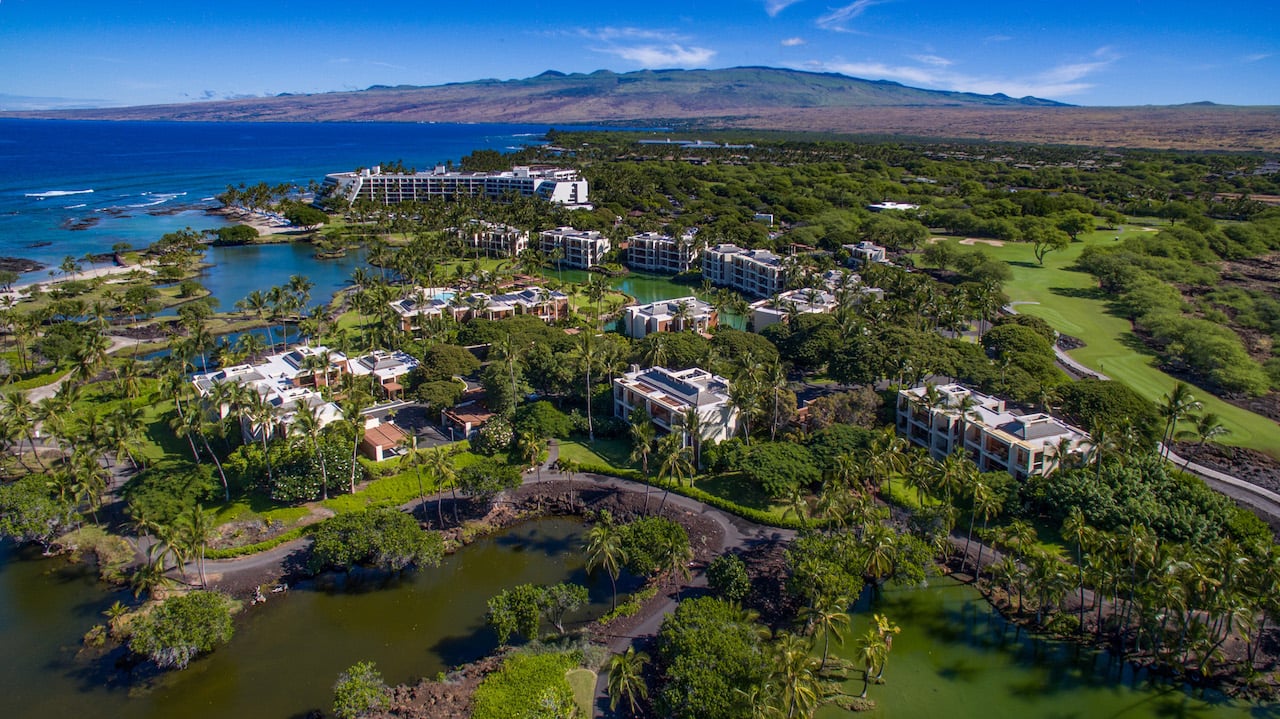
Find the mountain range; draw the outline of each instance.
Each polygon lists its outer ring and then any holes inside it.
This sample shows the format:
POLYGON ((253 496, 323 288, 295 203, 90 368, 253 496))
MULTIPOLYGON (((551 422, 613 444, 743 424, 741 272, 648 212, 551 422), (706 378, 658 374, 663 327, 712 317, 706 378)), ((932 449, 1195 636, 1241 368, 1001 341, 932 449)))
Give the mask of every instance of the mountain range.
POLYGON ((763 67, 737 67, 711 70, 645 70, 618 74, 607 70, 570 74, 548 71, 527 79, 474 81, 433 86, 375 86, 359 91, 283 95, 167 105, 0 113, 10 117, 119 120, 220 121, 271 121, 512 122, 546 124, 619 124, 714 128, 726 127, 850 134, 866 134, 1197 149, 1280 149, 1280 109, 1203 105, 1148 108, 1080 108, 1049 100, 921 89, 887 81, 873 81, 836 74, 763 67))

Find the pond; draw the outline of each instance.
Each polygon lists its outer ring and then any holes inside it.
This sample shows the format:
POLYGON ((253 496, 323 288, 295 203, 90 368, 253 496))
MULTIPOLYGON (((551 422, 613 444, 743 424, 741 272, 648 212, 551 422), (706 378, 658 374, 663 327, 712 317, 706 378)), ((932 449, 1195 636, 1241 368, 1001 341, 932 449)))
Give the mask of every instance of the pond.
MULTIPOLYGON (((628 295, 643 304, 695 295, 701 289, 700 285, 676 283, 668 276, 637 272, 631 272, 627 274, 608 278, 609 286, 628 295)), ((545 269, 541 271, 545 277, 552 278, 568 283, 586 283, 593 274, 583 270, 563 270, 545 269)), ((738 329, 744 329, 746 322, 744 317, 725 312, 721 312, 720 323, 738 329)), ((620 326, 613 328, 621 331, 620 326)))
POLYGON ((131 688, 103 662, 77 659, 82 634, 102 619, 101 612, 115 600, 132 601, 127 592, 111 592, 94 581, 92 572, 66 562, 19 556, 10 544, 0 548, 0 643, 5 649, 7 670, 0 674, 0 715, 7 718, 73 716, 78 719, 147 717, 223 718, 228 717, 289 717, 332 705, 332 686, 341 671, 361 660, 374 660, 389 683, 408 682, 484 656, 495 648, 498 640, 484 622, 487 599, 504 589, 522 583, 578 582, 589 585, 594 604, 585 614, 595 616, 608 607, 610 584, 602 574, 590 583, 584 569, 582 523, 569 519, 544 519, 528 522, 477 542, 444 559, 441 567, 409 573, 400 579, 374 581, 342 590, 292 589, 238 618, 234 640, 180 672, 165 675, 150 689, 131 688))
MULTIPOLYGON (((868 696, 877 702, 877 710, 861 716, 891 719, 934 717, 956 719, 1106 717, 1130 719, 1189 716, 1209 718, 1244 718, 1260 712, 1272 717, 1277 707, 1260 708, 1241 702, 1231 702, 1215 691, 1189 691, 1166 683, 1149 681, 1145 672, 1136 677, 1131 668, 1122 667, 1111 654, 1072 643, 1027 634, 994 613, 974 588, 947 578, 935 578, 927 588, 891 588, 873 603, 865 596, 857 608, 845 647, 832 649, 835 654, 852 657, 853 638, 867 630, 872 612, 884 614, 903 629, 895 638, 884 673, 886 684, 870 686, 868 696)), ((857 695, 862 689, 861 672, 852 672, 844 690, 857 695)), ((834 719, 849 715, 833 706, 819 710, 818 719, 834 719)))

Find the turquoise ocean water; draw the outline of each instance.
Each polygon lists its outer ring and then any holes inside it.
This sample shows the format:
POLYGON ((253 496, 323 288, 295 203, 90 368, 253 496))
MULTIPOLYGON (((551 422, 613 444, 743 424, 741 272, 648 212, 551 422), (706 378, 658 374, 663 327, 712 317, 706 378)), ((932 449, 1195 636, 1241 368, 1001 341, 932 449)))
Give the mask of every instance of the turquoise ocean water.
MULTIPOLYGON (((143 247, 165 233, 187 227, 206 229, 223 226, 223 220, 204 211, 217 205, 213 197, 229 185, 292 182, 302 186, 329 173, 396 160, 421 169, 459 158, 476 149, 508 150, 540 142, 548 127, 531 125, 359 123, 199 123, 0 120, 0 256, 30 258, 55 268, 65 257, 107 252, 119 241, 143 247)), ((220 266, 206 279, 210 285, 226 285, 229 292, 278 283, 292 273, 334 275, 350 266, 329 271, 309 265, 309 255, 282 248, 261 248, 260 252, 217 251, 209 257, 220 266), (235 277, 222 277, 229 263, 235 265, 235 277)), ((26 282, 49 279, 48 269, 23 276, 26 282)))

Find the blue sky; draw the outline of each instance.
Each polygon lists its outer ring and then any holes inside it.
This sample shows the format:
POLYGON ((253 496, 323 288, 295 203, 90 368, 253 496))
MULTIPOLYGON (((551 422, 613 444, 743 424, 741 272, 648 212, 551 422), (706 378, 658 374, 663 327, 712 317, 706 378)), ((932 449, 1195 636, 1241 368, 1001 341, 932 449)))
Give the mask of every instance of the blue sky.
POLYGON ((0 108, 166 103, 239 96, 358 89, 377 84, 435 84, 484 78, 519 79, 550 69, 571 72, 669 67, 702 68, 760 65, 834 72, 934 89, 1038 96, 1081 105, 1173 104, 1206 100, 1229 104, 1280 105, 1280 12, 1270 0, 1212 3, 1169 0, 971 2, 928 0, 650 0, 644 3, 566 0, 423 0, 386 3, 278 0, 191 2, 187 0, 0 0, 0 108))

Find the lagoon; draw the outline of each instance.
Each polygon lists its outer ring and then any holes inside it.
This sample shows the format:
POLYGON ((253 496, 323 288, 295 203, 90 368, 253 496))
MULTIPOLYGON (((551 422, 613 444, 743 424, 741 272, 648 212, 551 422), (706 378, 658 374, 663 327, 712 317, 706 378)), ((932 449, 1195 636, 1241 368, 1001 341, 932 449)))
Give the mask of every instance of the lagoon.
MULTIPOLYGON (((1145 672, 1135 678, 1132 668, 1119 662, 1110 653, 1025 632, 1000 617, 974 588, 946 577, 933 578, 926 588, 888 588, 879 599, 865 595, 855 609, 853 626, 847 633, 847 646, 833 649, 833 653, 853 659, 852 638, 867 630, 872 612, 884 614, 903 628, 894 640, 884 674, 886 684, 870 686, 868 696, 877 702, 877 710, 859 715, 879 719, 910 719, 932 717, 951 719, 994 719, 1001 716, 1023 719, 1056 719, 1105 717, 1119 719, 1150 719, 1193 716, 1208 719, 1242 718, 1259 715, 1273 716, 1280 708, 1231 701, 1218 692, 1187 689, 1149 678, 1145 672)), ((854 671, 843 690, 857 695, 862 689, 861 672, 854 671)), ((836 719, 850 715, 831 706, 818 711, 817 719, 836 719)))
POLYGON ((7 670, 0 673, 0 715, 9 719, 73 716, 78 719, 288 717, 331 706, 333 685, 339 673, 360 660, 374 660, 389 683, 409 682, 484 656, 497 646, 496 637, 484 622, 487 598, 520 583, 578 582, 590 586, 593 606, 575 619, 596 615, 607 609, 611 590, 603 574, 590 581, 584 570, 582 524, 574 519, 533 520, 478 541, 445 558, 440 567, 410 572, 398 579, 369 580, 345 589, 294 588, 239 616, 233 642, 194 662, 188 669, 162 676, 152 688, 130 687, 108 661, 76 658, 82 634, 104 620, 100 614, 115 600, 132 601, 128 592, 112 591, 95 582, 91 569, 15 551, 9 543, 0 548, 0 645, 5 647, 7 670))

